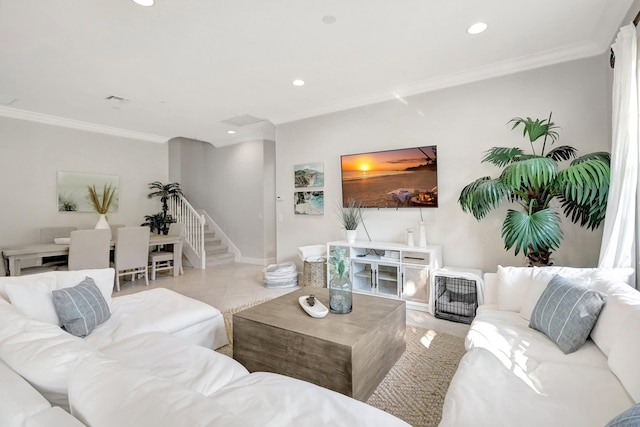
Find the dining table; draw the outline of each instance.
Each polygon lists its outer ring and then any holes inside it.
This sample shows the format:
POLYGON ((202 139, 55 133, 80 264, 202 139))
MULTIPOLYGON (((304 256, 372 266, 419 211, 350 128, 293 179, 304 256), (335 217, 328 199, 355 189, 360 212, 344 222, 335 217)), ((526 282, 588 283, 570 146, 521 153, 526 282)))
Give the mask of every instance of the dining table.
MULTIPOLYGON (((4 247, 1 254, 8 260, 9 276, 19 276, 21 273, 21 262, 27 260, 36 259, 40 259, 48 257, 68 255, 70 244, 66 241, 63 243, 40 243, 28 244, 12 247, 4 247)), ((174 235, 163 235, 151 234, 149 240, 149 247, 174 244, 173 257, 173 261, 175 268, 173 268, 173 276, 178 277, 181 270, 182 260, 182 251, 183 237, 174 235)), ((113 239, 111 245, 112 249, 116 246, 113 239)))

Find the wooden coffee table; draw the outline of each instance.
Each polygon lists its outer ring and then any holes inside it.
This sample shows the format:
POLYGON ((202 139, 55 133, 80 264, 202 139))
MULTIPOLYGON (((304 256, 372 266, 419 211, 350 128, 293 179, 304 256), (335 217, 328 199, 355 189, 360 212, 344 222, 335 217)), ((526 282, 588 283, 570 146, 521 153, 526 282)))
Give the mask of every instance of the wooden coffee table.
POLYGON ((233 357, 251 372, 260 371, 273 372, 308 381, 362 401, 366 400, 405 350, 406 313, 404 301, 357 294, 353 294, 353 311, 348 314, 329 314, 323 318, 312 318, 303 311, 298 302, 298 297, 312 293, 328 308, 328 289, 306 287, 233 315, 233 357))

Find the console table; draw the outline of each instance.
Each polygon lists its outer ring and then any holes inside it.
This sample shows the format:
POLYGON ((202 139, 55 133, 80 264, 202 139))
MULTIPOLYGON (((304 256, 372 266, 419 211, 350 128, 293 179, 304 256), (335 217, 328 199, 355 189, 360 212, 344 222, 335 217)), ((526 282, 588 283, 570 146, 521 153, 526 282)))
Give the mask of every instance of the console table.
MULTIPOLYGON (((431 273, 442 266, 442 251, 440 246, 433 246, 421 247, 389 242, 370 242, 358 241, 351 243, 344 241, 327 242, 327 256, 330 257, 336 247, 344 248, 350 260, 350 278, 352 282, 354 292, 378 296, 405 300, 408 308, 429 312, 433 314, 433 292, 430 282, 431 273)), ((330 268, 327 268, 327 283, 330 283, 330 268)))

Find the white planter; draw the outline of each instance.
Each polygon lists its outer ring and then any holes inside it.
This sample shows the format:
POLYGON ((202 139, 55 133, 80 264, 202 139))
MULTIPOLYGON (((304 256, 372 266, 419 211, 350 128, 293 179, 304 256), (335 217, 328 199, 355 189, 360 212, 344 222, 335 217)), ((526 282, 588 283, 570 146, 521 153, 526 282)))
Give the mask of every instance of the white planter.
POLYGON ((95 229, 110 229, 110 226, 107 221, 106 216, 105 214, 100 214, 99 219, 95 226, 95 229))
POLYGON ((346 230, 347 241, 350 243, 354 243, 356 239, 357 231, 355 230, 346 230))

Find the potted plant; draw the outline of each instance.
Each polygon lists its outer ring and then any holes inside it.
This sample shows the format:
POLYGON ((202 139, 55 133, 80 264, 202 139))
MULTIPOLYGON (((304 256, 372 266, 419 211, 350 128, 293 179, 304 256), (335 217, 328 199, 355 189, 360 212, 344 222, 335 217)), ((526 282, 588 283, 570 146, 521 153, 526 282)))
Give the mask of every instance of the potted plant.
POLYGON ((154 190, 146 196, 150 199, 156 197, 160 198, 162 205, 162 209, 159 213, 145 216, 145 221, 141 226, 149 226, 152 232, 157 229, 158 234, 168 234, 169 226, 170 224, 175 222, 174 218, 168 213, 168 200, 173 197, 177 197, 183 194, 180 184, 176 182, 165 184, 158 181, 149 183, 149 189, 154 190))
POLYGON ((109 185, 105 184, 101 195, 99 194, 94 185, 88 186, 89 200, 93 208, 100 216, 99 220, 95 227, 97 229, 111 229, 107 221, 106 216, 110 208, 115 196, 116 189, 109 185))
POLYGON ((338 206, 338 218, 343 227, 346 231, 347 235, 347 240, 352 244, 355 240, 357 228, 362 221, 362 215, 361 210, 363 206, 361 202, 358 202, 354 199, 350 197, 346 206, 338 206))
POLYGON ((512 131, 522 125, 523 135, 530 144, 531 154, 526 154, 522 149, 513 147, 494 147, 488 150, 481 161, 503 168, 497 179, 486 176, 478 179, 463 188, 458 201, 464 212, 470 212, 478 220, 482 219, 492 210, 506 202, 518 204, 520 210, 509 209, 502 227, 502 236, 507 250, 514 248, 516 255, 521 251, 526 255, 529 265, 551 265, 550 256, 553 251, 558 249, 563 236, 560 225, 561 217, 557 209, 551 206, 552 200, 557 199, 564 214, 571 222, 592 230, 598 227, 604 220, 609 187, 610 165, 610 154, 605 152, 596 152, 579 157, 574 147, 563 145, 548 150, 558 139, 557 126, 552 122, 550 114, 548 119, 514 118, 508 122, 513 123, 512 131), (565 169, 560 170, 560 163, 573 159, 565 169))

